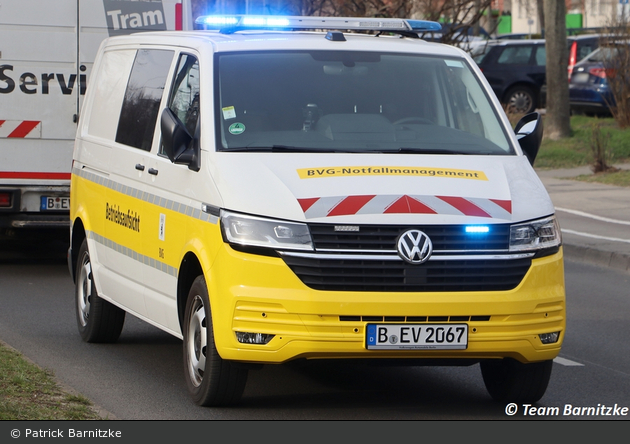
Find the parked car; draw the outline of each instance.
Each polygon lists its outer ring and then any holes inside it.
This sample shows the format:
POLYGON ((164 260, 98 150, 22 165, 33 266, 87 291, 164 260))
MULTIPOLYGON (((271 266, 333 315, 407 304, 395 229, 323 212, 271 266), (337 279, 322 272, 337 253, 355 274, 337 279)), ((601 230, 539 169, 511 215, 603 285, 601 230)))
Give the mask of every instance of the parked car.
POLYGON ((490 41, 485 45, 479 46, 473 50, 471 55, 485 76, 499 100, 502 104, 513 112, 526 114, 542 106, 541 88, 545 82, 546 61, 545 40, 541 39, 523 40, 515 40, 508 39, 490 41))
POLYGON ((583 113, 593 115, 611 115, 610 107, 615 105, 615 99, 609 84, 609 78, 613 75, 618 75, 620 71, 617 66, 621 51, 624 47, 627 60, 628 43, 621 43, 615 46, 601 46, 575 65, 573 69, 569 86, 569 94, 570 106, 572 113, 583 113))
POLYGON ((569 81, 575 64, 582 60, 588 55, 599 47, 600 41, 604 35, 600 34, 582 34, 584 35, 579 35, 567 37, 569 45, 569 56, 568 69, 569 81))
MULTIPOLYGON (((471 55, 482 71, 502 104, 513 112, 525 114, 545 106, 546 94, 546 52, 544 39, 502 39, 489 41, 486 45, 479 46, 472 51, 471 55)), ((569 55, 568 66, 573 66, 575 62, 599 46, 600 34, 584 35, 567 37, 569 55)))
POLYGON ((520 40, 531 39, 533 34, 529 33, 509 33, 507 34, 501 34, 496 36, 495 38, 499 40, 520 40))

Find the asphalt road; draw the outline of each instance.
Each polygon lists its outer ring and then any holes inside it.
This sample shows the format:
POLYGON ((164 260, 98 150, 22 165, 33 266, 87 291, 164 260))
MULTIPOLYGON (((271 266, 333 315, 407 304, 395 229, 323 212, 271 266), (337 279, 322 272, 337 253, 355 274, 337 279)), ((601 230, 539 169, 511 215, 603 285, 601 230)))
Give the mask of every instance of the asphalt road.
POLYGON ((82 343, 76 328, 73 300, 73 286, 65 261, 65 246, 62 235, 56 242, 45 242, 41 240, 0 242, 0 338, 41 366, 52 370, 60 381, 83 394, 104 410, 110 419, 129 420, 475 420, 527 419, 578 420, 628 419, 630 412, 625 416, 604 416, 564 415, 567 408, 609 406, 630 407, 630 355, 625 351, 630 333, 630 275, 566 260, 566 277, 568 301, 568 331, 560 358, 556 361, 547 393, 536 407, 516 406, 518 411, 512 416, 505 414, 506 406, 493 402, 486 393, 478 366, 464 367, 373 367, 357 363, 323 362, 302 366, 296 365, 266 366, 261 370, 251 372, 241 405, 227 409, 201 408, 189 401, 184 381, 180 341, 129 315, 118 344, 100 345, 82 343))

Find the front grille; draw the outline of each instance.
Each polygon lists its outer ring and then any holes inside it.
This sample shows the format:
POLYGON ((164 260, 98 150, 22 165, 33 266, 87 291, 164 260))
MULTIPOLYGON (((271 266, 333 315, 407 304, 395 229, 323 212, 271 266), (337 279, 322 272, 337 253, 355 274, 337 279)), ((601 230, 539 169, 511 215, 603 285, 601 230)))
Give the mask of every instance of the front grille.
POLYGON ((407 323, 445 322, 486 322, 490 320, 491 316, 339 316, 339 320, 342 322, 384 322, 407 323))
POLYGON ((368 250, 395 251, 396 241, 399 235, 409 229, 419 229, 426 233, 432 241, 434 251, 464 251, 485 250, 508 251, 510 225, 491 225, 489 233, 481 235, 473 235, 465 232, 465 225, 432 226, 359 226, 359 232, 343 231, 334 231, 334 225, 310 224, 309 226, 315 249, 319 251, 326 250, 368 250))
POLYGON ((413 265, 400 261, 318 259, 289 256, 283 256, 284 260, 305 285, 316 290, 347 291, 414 292, 499 291, 513 289, 519 284, 531 265, 531 259, 501 260, 432 260, 420 265, 413 265))
POLYGON ((283 254, 283 259, 304 284, 313 289, 331 291, 392 292, 448 292, 503 291, 515 288, 522 280, 531 265, 531 257, 508 258, 507 251, 509 240, 509 225, 491 225, 490 233, 481 236, 465 234, 464 226, 437 226, 417 227, 383 226, 360 226, 358 232, 344 231, 334 231, 334 225, 309 225, 316 253, 311 255, 283 254), (397 237, 409 228, 421 229, 432 239, 434 253, 430 260, 420 265, 411 265, 396 256, 395 250, 397 237), (502 254, 502 259, 490 258, 497 254, 502 254))

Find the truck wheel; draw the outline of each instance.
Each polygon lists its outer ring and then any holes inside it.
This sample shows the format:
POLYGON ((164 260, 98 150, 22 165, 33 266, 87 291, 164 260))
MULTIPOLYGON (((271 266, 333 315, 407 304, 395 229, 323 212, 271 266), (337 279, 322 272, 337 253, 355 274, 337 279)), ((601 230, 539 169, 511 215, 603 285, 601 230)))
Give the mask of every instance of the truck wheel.
POLYGON ((545 392, 550 378, 553 364, 553 360, 524 364, 512 359, 507 358, 499 361, 484 361, 480 363, 483 380, 487 390, 493 399, 500 402, 534 403, 541 399, 545 392))
POLYGON ((76 273, 77 278, 75 290, 76 314, 78 329, 83 340, 89 343, 111 343, 117 341, 123 328, 125 317, 125 311, 105 300, 99 297, 94 283, 90 258, 86 239, 84 239, 79 251, 76 273))
POLYGON ((234 404, 240 400, 245 387, 248 374, 248 369, 238 367, 235 363, 224 360, 218 354, 214 340, 214 335, 207 286, 203 276, 199 276, 194 281, 189 293, 186 305, 183 329, 183 353, 186 381, 190 393, 195 403, 202 406, 224 406, 234 404))
POLYGON ((531 88, 524 86, 515 86, 508 91, 505 96, 506 100, 505 101, 507 105, 507 111, 516 114, 526 114, 535 111, 537 104, 534 92, 531 88))

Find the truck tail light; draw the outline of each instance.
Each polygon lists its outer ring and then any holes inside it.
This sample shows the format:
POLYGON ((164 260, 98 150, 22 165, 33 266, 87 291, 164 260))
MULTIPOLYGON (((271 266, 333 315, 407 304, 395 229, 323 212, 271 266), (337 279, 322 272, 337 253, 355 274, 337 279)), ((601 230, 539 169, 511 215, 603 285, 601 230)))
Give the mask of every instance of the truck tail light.
POLYGON ((11 195, 10 193, 6 193, 2 192, 4 193, 0 193, 0 208, 7 208, 11 206, 11 195))

